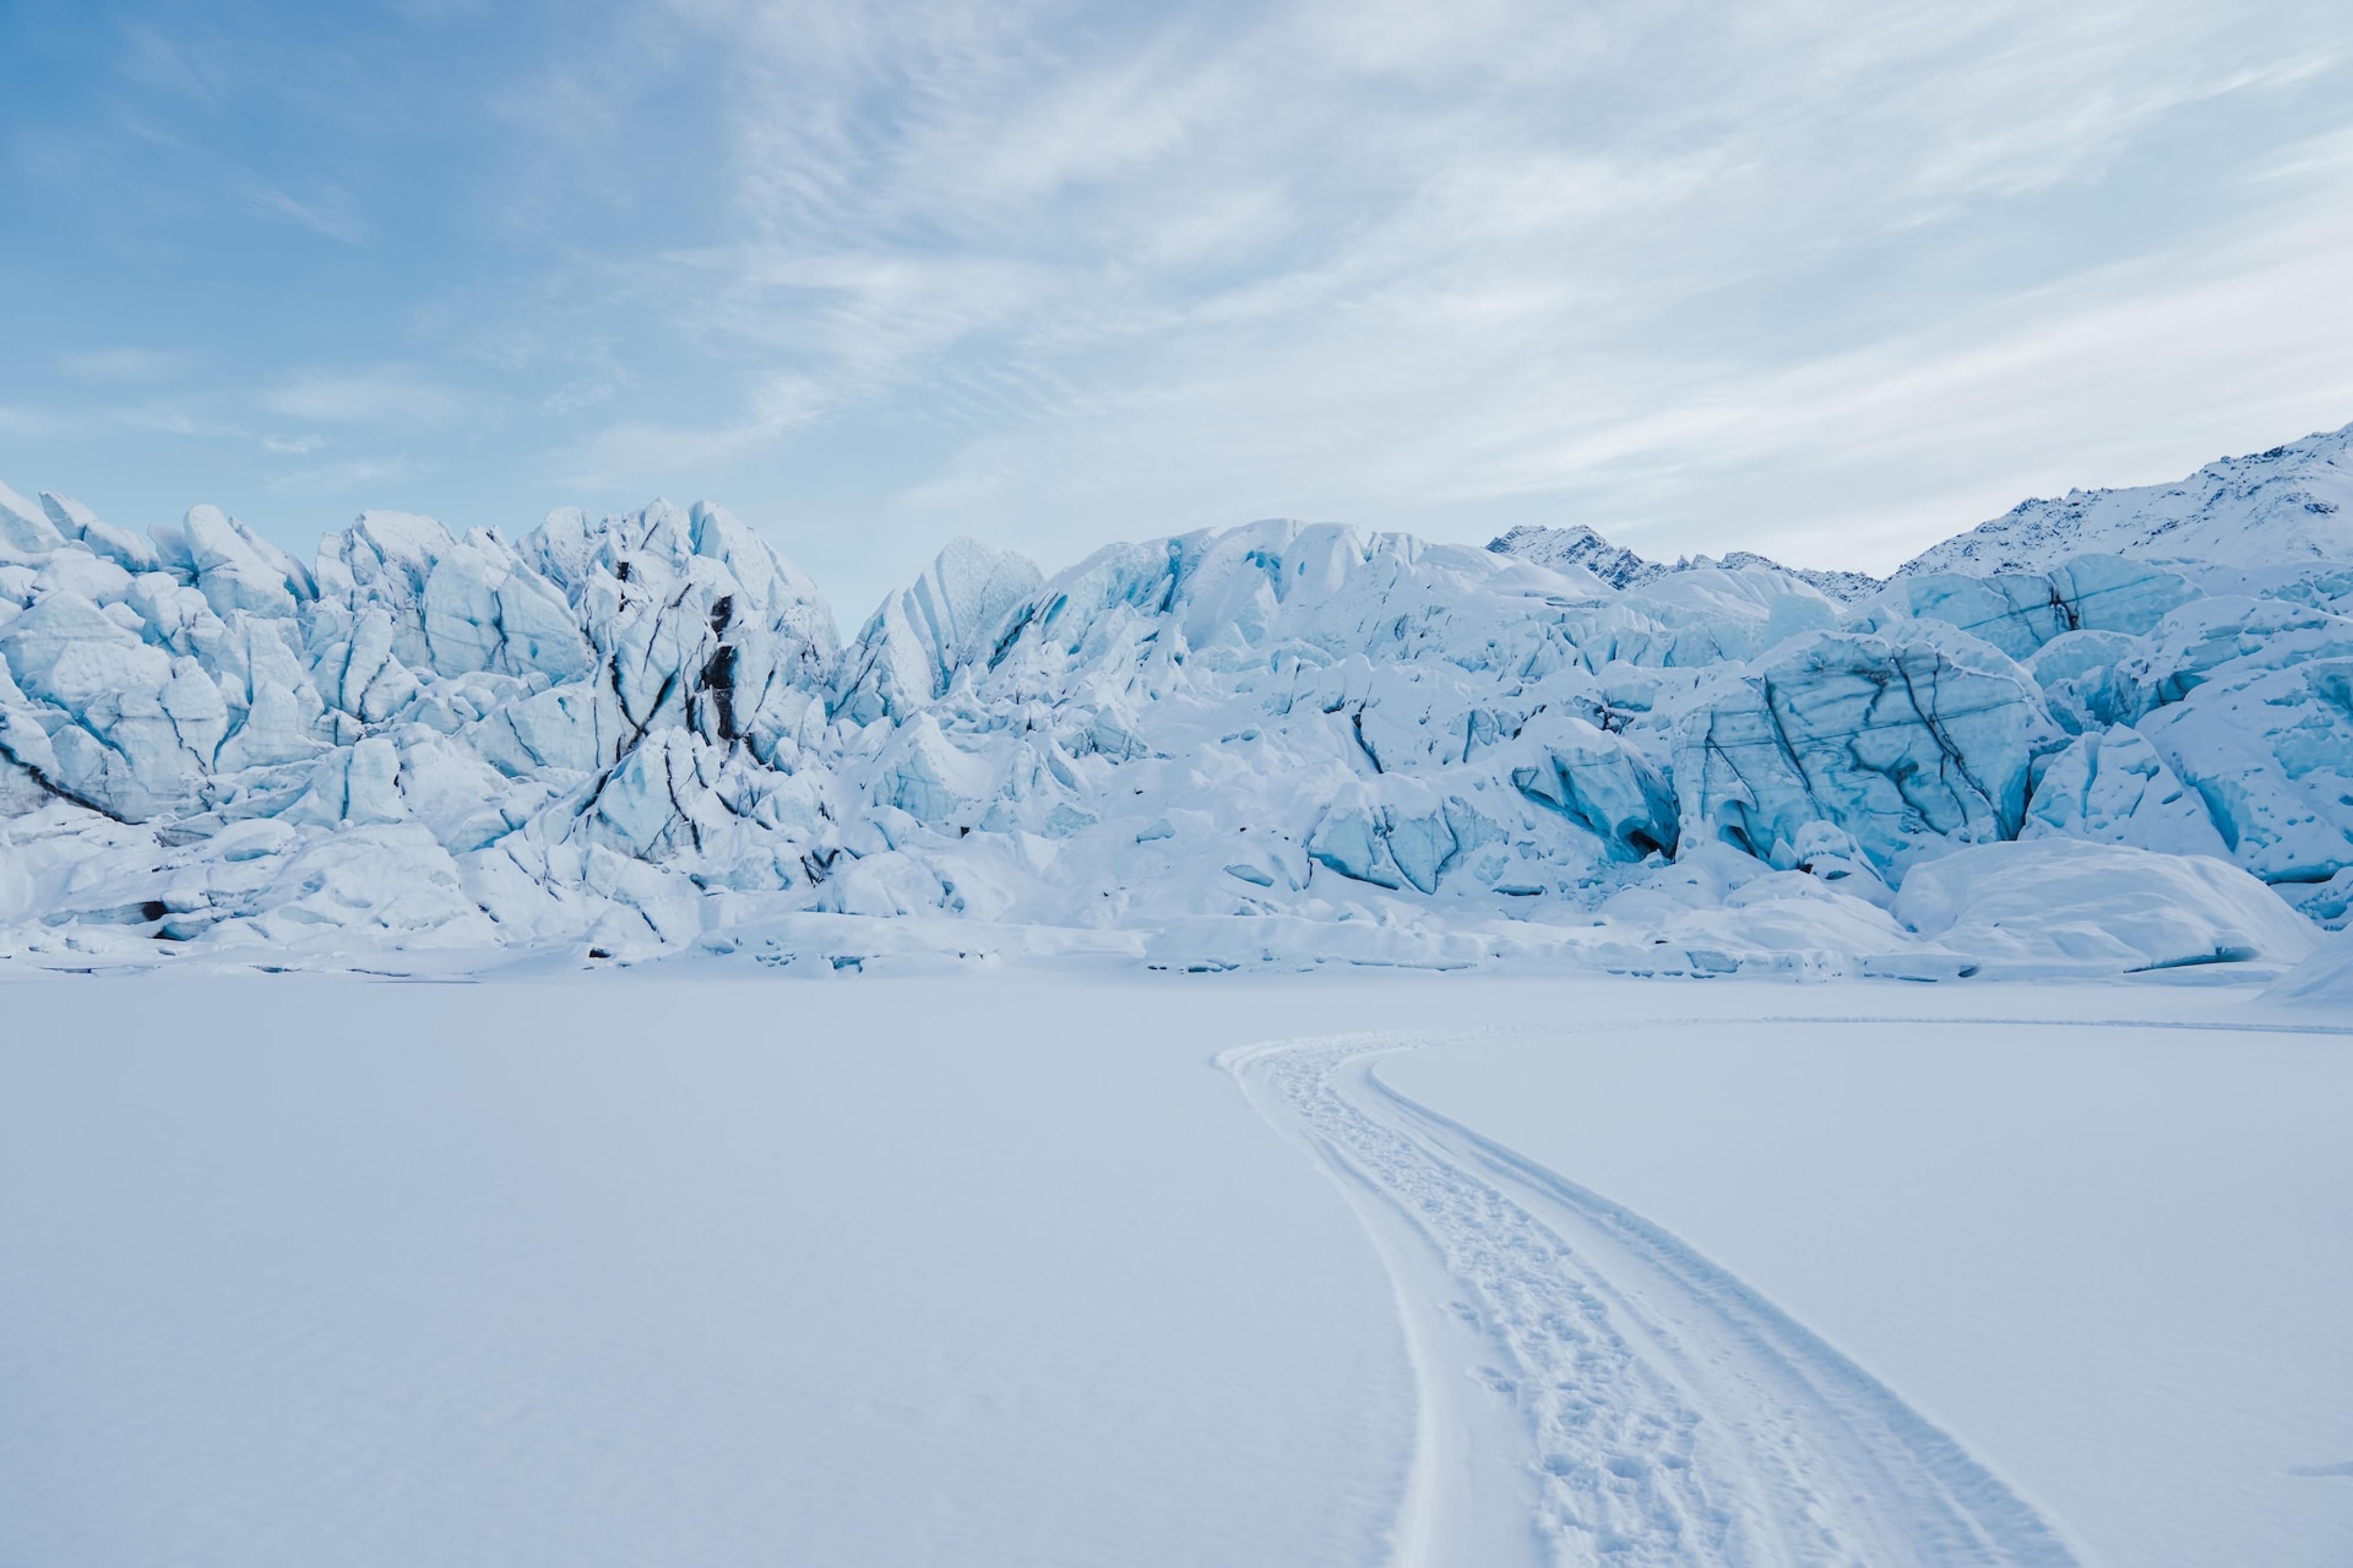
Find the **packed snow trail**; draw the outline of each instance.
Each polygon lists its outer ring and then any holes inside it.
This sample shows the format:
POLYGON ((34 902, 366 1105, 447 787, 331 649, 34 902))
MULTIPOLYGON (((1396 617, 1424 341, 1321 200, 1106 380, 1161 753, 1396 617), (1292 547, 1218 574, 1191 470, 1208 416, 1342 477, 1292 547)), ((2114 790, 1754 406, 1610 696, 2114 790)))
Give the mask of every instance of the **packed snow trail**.
POLYGON ((1398 1522, 1396 1560, 1406 1568, 1453 1563, 1772 1564, 2073 1564, 2075 1556, 2035 1510, 1889 1389, 1749 1288, 1661 1227, 1388 1089, 1374 1072, 1381 1056, 1439 1042, 1424 1038, 1374 1036, 1272 1042, 1220 1056, 1259 1110, 1324 1163, 1366 1223, 1392 1274, 1416 1369, 1421 1411, 1413 1478, 1398 1522))

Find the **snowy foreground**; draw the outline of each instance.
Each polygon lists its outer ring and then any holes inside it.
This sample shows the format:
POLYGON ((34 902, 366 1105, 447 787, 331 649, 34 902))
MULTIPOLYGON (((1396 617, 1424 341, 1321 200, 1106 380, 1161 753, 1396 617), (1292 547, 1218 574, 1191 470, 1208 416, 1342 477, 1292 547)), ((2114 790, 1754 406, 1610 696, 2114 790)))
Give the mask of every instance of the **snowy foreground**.
POLYGON ((1197 976, 1029 971, 799 983, 735 956, 693 953, 619 973, 436 984, 249 973, 204 960, 103 981, 1 970, 0 1561, 14 1565, 323 1563, 2337 1563, 2353 1554, 2353 1051, 2343 1010, 2267 1002, 2222 966, 2126 984, 1832 984, 1382 973, 1197 976))
POLYGON ((2353 901, 2353 426, 2153 488, 2031 502, 1879 581, 1762 562, 1647 563, 1581 530, 1522 531, 1484 551, 1281 521, 1109 547, 1050 578, 1021 558, 962 541, 845 643, 816 587, 722 509, 659 504, 623 518, 560 510, 521 536, 371 511, 301 563, 208 506, 139 538, 63 496, 0 494, 0 961, 41 967, 134 967, 224 956, 285 967, 414 966, 490 950, 618 963, 694 948, 816 967, 921 953, 958 964, 1087 954, 1168 968, 1297 967, 1334 962, 1657 973, 2091 977, 2221 962, 2280 973, 2314 957, 2353 901))

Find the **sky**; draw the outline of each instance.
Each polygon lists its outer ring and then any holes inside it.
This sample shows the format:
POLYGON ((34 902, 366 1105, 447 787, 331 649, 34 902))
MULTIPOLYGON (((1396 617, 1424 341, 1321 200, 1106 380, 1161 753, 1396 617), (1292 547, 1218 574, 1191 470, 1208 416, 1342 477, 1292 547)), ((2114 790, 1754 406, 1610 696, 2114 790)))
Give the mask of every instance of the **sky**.
POLYGON ((0 480, 71 494, 142 528, 209 500, 301 551, 370 506, 522 533, 558 504, 618 511, 657 497, 726 504, 810 572, 850 622, 959 533, 1024 551, 1051 572, 1108 542, 1286 515, 1478 543, 1514 523, 1584 524, 1656 557, 1746 547, 1799 564, 1880 570, 2032 494, 2175 479, 2208 461, 2353 421, 2353 10, 2338 0, 2027 3, 1278 0, 1166 7, 1022 0, 752 5, 724 0, 343 0, 339 5, 0 0, 0 186, 8 237, 0 247, 0 480))

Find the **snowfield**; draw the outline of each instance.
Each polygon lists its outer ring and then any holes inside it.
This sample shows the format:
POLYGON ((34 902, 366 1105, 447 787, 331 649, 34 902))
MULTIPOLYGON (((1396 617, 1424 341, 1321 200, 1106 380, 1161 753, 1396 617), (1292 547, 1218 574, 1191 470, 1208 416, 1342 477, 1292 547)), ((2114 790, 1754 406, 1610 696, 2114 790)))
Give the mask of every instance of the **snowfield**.
MULTIPOLYGON (((2353 1488, 2325 1474, 2353 1432, 2341 1391, 2353 1384, 2353 1354, 2323 1306, 2353 1287, 2340 1132, 2349 1079, 2346 1033, 2292 1034, 2236 1001, 2110 997, 2063 988, 2013 992, 1978 1018, 1769 1021, 1705 1031, 1641 1021, 1621 1038, 1532 1034, 1381 1058, 1381 1084, 1545 1170, 1568 1173, 1603 1205, 1658 1225, 1858 1365, 2010 1487, 2084 1562, 2112 1563, 2318 1563, 2341 1560, 2353 1542, 2353 1488), (2042 1020, 1994 1024, 2014 1001, 2042 1020)), ((1902 1550, 1871 1548, 1860 1561, 1905 1561, 1902 1550)), ((1820 1015, 1809 994, 1788 1012, 1820 1015)))
POLYGON ((735 959, 689 956, 633 973, 441 985, 230 972, 18 979, 0 999, 0 1560, 13 1564, 836 1562, 998 1563, 2331 1563, 2353 1549, 2352 1147, 2341 1134, 2353 1069, 2344 1014, 2267 1003, 2243 984, 1820 984, 1333 972, 1283 976, 1050 973, 790 981, 735 959))

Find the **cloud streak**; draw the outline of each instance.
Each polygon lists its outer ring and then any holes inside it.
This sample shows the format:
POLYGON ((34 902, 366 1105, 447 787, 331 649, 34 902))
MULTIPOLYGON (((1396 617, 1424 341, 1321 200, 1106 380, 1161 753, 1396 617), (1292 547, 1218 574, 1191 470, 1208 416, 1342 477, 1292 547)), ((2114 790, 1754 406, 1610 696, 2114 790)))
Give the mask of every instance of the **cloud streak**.
POLYGON ((384 366, 349 373, 310 371, 297 374, 259 395, 259 405, 269 412, 314 424, 434 428, 452 425, 478 411, 475 402, 459 390, 432 381, 404 366, 384 366))
POLYGON ((248 179, 238 185, 237 199, 245 209, 258 216, 281 220, 346 245, 362 245, 369 236, 368 226, 347 193, 327 186, 309 199, 299 198, 280 187, 259 179, 248 179))

